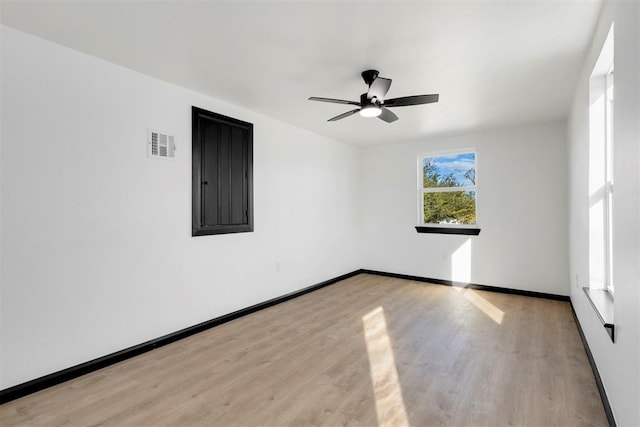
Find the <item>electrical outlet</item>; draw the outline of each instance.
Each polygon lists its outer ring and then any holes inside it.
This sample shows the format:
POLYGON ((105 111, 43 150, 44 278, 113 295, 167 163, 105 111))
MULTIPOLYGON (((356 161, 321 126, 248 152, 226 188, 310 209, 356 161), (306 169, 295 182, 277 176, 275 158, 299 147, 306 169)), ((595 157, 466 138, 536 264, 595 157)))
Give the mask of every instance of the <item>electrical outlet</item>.
POLYGON ((575 276, 575 283, 577 288, 581 287, 579 285, 579 276, 577 273, 575 276))
POLYGON ((281 265, 280 261, 276 261, 275 266, 275 270, 276 272, 280 272, 281 270, 281 265))

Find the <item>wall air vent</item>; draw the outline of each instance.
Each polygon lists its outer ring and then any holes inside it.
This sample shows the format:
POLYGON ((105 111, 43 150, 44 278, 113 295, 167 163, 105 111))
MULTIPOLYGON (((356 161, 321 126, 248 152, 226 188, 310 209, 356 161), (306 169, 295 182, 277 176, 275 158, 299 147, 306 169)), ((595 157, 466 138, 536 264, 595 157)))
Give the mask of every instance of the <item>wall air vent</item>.
POLYGON ((148 132, 148 158, 165 159, 173 159, 175 156, 175 140, 174 136, 155 130, 149 129, 148 132))

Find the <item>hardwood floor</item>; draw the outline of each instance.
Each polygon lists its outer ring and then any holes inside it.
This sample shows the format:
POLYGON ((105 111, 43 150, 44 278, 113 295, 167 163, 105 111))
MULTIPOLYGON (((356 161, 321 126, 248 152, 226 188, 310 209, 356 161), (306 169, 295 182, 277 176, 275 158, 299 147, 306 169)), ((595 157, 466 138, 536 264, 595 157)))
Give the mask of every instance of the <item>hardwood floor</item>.
POLYGON ((607 426, 606 416, 568 303, 564 302, 421 283, 371 275, 361 274, 326 288, 236 320, 112 366, 0 406, 0 425, 113 425, 120 426, 197 425, 228 426, 264 425, 285 426, 320 425, 466 426, 470 425, 607 426))

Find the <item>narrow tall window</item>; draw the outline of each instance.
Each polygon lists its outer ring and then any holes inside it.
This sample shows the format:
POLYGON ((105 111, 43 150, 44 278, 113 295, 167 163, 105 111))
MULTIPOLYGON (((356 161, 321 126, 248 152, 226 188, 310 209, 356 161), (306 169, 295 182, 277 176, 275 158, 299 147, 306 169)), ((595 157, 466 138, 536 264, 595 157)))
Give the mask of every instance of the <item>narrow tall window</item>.
POLYGON ((589 284, 592 289, 603 289, 613 293, 612 244, 613 194, 613 151, 614 135, 613 130, 614 96, 613 38, 614 30, 612 25, 590 78, 589 99, 590 103, 589 118, 590 133, 589 138, 589 284))
POLYGON ((614 289, 613 280, 612 254, 613 214, 613 144, 614 142, 613 135, 614 93, 614 70, 612 65, 606 77, 606 125, 605 154, 606 158, 605 163, 605 186, 606 192, 605 196, 606 214, 606 269, 607 281, 606 286, 609 291, 613 293, 614 289))
POLYGON ((476 225, 476 153, 472 151, 460 152, 419 156, 419 171, 420 189, 419 193, 420 223, 424 225, 476 225))

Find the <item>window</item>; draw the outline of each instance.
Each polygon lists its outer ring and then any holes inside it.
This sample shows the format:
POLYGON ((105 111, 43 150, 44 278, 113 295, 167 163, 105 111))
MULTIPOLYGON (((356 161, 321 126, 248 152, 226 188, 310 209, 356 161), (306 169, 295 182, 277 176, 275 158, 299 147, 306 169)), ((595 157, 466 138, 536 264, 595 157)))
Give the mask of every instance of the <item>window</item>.
POLYGON ((615 343, 614 305, 613 296, 614 292, 612 254, 612 224, 614 204, 613 191, 613 154, 614 134, 613 130, 614 98, 614 28, 612 24, 599 56, 590 77, 589 86, 589 157, 588 164, 589 198, 588 202, 589 216, 589 286, 583 289, 610 337, 615 343))
POLYGON ((613 145, 614 141, 613 126, 614 102, 613 32, 612 26, 603 47, 590 78, 590 100, 589 123, 590 128, 589 143, 589 280, 591 288, 607 290, 612 293, 614 292, 612 269, 612 234, 613 200, 613 145))
POLYGON ((607 236, 605 246, 606 258, 605 262, 606 266, 606 273, 607 281, 606 286, 609 291, 613 293, 614 289, 612 271, 612 244, 613 224, 612 220, 613 216, 613 133, 614 93, 614 71, 612 65, 605 79, 606 89, 606 103, 605 107, 606 123, 605 154, 605 200, 606 212, 605 227, 607 236))
POLYGON ((419 221, 421 225, 433 226, 460 227, 476 225, 476 195, 477 191, 476 180, 476 153, 472 151, 459 152, 420 156, 418 164, 419 170, 419 221))
POLYGON ((192 236, 253 231, 252 150, 253 124, 192 107, 192 236))

